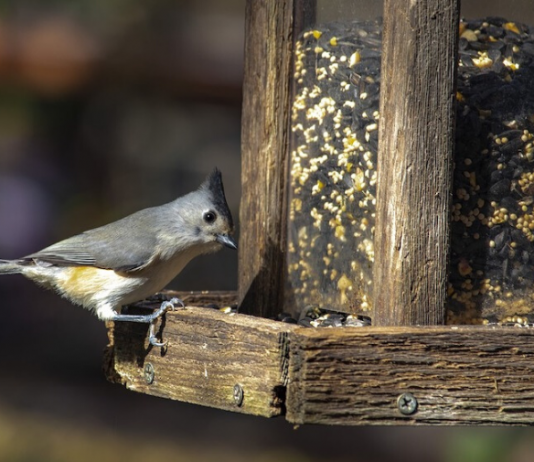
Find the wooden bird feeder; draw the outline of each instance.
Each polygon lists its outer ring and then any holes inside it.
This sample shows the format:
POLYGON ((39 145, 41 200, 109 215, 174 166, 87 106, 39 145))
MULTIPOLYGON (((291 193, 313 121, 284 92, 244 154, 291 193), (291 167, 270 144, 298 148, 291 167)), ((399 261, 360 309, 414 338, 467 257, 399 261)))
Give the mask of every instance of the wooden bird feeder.
MULTIPOLYGON (((503 228, 508 221, 518 229, 522 200, 529 214, 531 210, 520 192, 527 189, 515 165, 529 156, 530 132, 526 129, 516 136, 523 141, 517 158, 496 157, 502 175, 493 175, 499 187, 492 184, 477 189, 479 178, 463 172, 467 186, 460 192, 454 181, 456 106, 469 97, 457 84, 468 70, 457 68, 460 30, 460 64, 463 48, 479 39, 481 32, 471 35, 473 25, 459 25, 459 1, 451 0, 384 1, 382 33, 379 124, 360 127, 363 133, 378 129, 379 139, 375 199, 371 216, 374 221, 374 264, 369 267, 373 295, 367 311, 373 326, 353 327, 306 327, 274 320, 283 310, 297 317, 303 300, 315 291, 314 285, 294 287, 291 272, 299 265, 291 254, 304 232, 295 231, 291 222, 298 199, 293 176, 295 135, 298 116, 293 104, 306 82, 305 75, 299 85, 295 57, 307 30, 309 40, 317 40, 315 72, 320 76, 320 59, 338 60, 326 47, 346 46, 342 34, 328 36, 327 29, 313 28, 318 10, 316 2, 303 0, 246 1, 245 71, 242 134, 242 191, 239 252, 239 284, 237 293, 179 294, 187 307, 166 314, 156 327, 167 346, 159 349, 148 345, 148 326, 131 323, 109 324, 110 340, 105 367, 108 379, 138 392, 222 409, 268 417, 283 416, 293 424, 389 425, 530 424, 534 421, 534 329, 513 327, 497 322, 484 325, 450 325, 449 305, 467 300, 467 290, 476 283, 476 259, 456 254, 455 222, 466 226, 466 240, 473 225, 487 231, 488 255, 506 259, 521 283, 528 275, 513 258, 529 259, 528 251, 518 256, 516 248, 522 241, 503 228), (475 192, 487 190, 490 196, 471 217, 452 213, 458 200, 469 203, 469 187, 475 192), (517 188, 517 211, 504 209, 496 194, 508 186, 517 188), (200 307, 212 303, 222 306, 238 303, 239 314, 200 307), (462 278, 462 287, 449 279, 449 261, 462 278), (504 238, 509 252, 504 256, 504 238)), ((376 79, 355 70, 370 50, 360 49, 324 72, 328 79, 348 60, 347 89, 349 97, 364 101, 376 79)), ((324 272, 334 283, 340 310, 353 315, 362 314, 362 297, 345 279, 357 285, 351 273, 324 272)), ((350 259, 359 251, 350 241, 342 218, 333 221, 332 241, 344 243, 338 256, 322 254, 320 248, 310 249, 326 261, 350 259)), ((498 25, 480 23, 479 30, 494 30, 495 41, 522 35, 521 25, 503 22, 498 25)), ((502 58, 486 49, 486 55, 473 53, 476 81, 488 80, 486 69, 502 58)), ((371 183, 372 174, 355 169, 352 161, 340 161, 347 175, 338 180, 357 190, 356 181, 371 183)), ((499 68, 514 80, 520 54, 512 45, 510 59, 499 68)), ((500 153, 517 134, 501 135, 492 146, 500 153)), ((483 276, 491 288, 478 290, 474 296, 501 293, 483 276)), ((313 180, 319 201, 327 180, 313 180)), ((478 102, 482 126, 492 115, 478 102)), ((522 130, 520 118, 508 119, 510 130, 522 130)), ((356 145, 350 135, 340 133, 346 143, 356 145)), ((327 135, 319 140, 334 144, 327 135)), ((336 102, 336 92, 327 96, 336 102)))

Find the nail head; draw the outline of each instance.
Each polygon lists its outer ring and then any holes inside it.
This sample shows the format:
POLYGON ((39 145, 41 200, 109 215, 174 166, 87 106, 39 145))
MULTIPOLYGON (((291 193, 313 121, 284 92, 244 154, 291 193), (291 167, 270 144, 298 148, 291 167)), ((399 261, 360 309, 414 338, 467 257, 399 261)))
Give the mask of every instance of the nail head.
POLYGON ((397 399, 397 406, 400 413, 404 415, 410 415, 414 414, 417 410, 418 406, 418 401, 412 393, 402 393, 397 399))
POLYGON ((155 376, 155 373, 153 365, 151 363, 147 363, 145 366, 144 370, 145 380, 148 385, 152 384, 154 380, 155 376))
POLYGON ((233 394, 234 400, 237 406, 239 407, 242 405, 244 397, 244 392, 242 386, 238 384, 236 384, 235 386, 234 384, 233 394))

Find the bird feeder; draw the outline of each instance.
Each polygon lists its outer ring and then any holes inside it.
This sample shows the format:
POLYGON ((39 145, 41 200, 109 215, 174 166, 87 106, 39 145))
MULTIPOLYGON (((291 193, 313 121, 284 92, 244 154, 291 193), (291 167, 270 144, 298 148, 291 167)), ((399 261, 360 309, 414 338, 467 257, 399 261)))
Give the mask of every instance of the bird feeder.
POLYGON ((534 18, 479 11, 461 20, 458 0, 393 1, 369 2, 290 0, 267 2, 247 1, 242 142, 242 171, 241 236, 239 246, 239 284, 237 294, 193 294, 185 298, 186 309, 166 314, 158 333, 168 344, 161 350, 148 345, 146 327, 124 323, 113 326, 107 358, 108 378, 137 391, 233 411, 266 416, 284 415, 291 423, 364 424, 530 424, 534 419, 534 331, 531 327, 534 274, 534 90, 534 18), (238 301, 239 313, 205 309, 197 305, 228 304, 238 301))

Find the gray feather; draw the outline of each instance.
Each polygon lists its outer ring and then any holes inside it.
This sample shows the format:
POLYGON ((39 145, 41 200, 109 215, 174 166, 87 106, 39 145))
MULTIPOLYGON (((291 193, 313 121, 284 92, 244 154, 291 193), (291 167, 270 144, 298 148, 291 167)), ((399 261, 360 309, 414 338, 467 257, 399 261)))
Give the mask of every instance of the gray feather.
POLYGON ((15 261, 4 260, 0 260, 0 274, 16 274, 21 272, 21 266, 15 261))
POLYGON ((149 263, 156 245, 156 233, 147 231, 157 227, 157 214, 155 210, 159 207, 146 209, 107 225, 93 229, 59 242, 40 251, 26 256, 23 260, 37 260, 59 266, 90 266, 121 271, 132 271, 140 269, 149 263))
POLYGON ((142 210, 110 224, 87 231, 52 245, 17 261, 20 266, 35 263, 59 266, 90 266, 127 272, 141 270, 157 259, 164 260, 174 258, 187 249, 187 258, 218 249, 213 245, 220 241, 219 233, 225 235, 233 230, 232 217, 226 201, 220 172, 216 169, 198 190, 181 197, 167 204, 142 210), (203 213, 214 208, 222 219, 215 225, 206 224, 203 220, 203 213))

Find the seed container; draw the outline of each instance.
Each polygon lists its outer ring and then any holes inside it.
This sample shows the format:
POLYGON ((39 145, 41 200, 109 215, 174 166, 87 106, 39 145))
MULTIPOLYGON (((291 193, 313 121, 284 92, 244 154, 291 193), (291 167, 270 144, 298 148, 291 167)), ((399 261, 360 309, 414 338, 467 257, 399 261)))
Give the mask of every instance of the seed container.
MULTIPOLYGON (((322 20, 319 13, 315 23, 307 25, 295 41, 289 177, 288 238, 287 263, 289 300, 300 310, 316 307, 368 315, 373 305, 373 275, 376 195, 382 23, 379 17, 349 16, 322 20)), ((448 283, 447 322, 452 324, 503 321, 528 324, 534 300, 534 46, 534 24, 501 17, 484 17, 480 19, 465 19, 460 22, 457 86, 456 139, 451 215, 451 241, 448 283)))
POLYGON ((373 235, 376 186, 376 155, 378 144, 378 113, 380 77, 381 20, 372 16, 380 13, 380 4, 373 5, 377 10, 362 8, 355 14, 346 11, 339 15, 339 19, 322 22, 322 17, 331 18, 332 12, 319 2, 317 22, 302 32, 295 43, 294 58, 294 85, 291 124, 292 136, 289 175, 290 195, 288 245, 288 280, 293 299, 301 310, 309 305, 352 312, 370 310, 372 297, 373 235), (350 21, 347 17, 359 18, 350 21))
POLYGON ((462 21, 460 25, 459 57, 457 87, 457 112, 455 165, 453 182, 453 203, 451 213, 451 252, 449 286, 448 322, 453 323, 511 320, 524 323, 532 312, 534 293, 534 143, 534 26, 498 17, 462 21))

